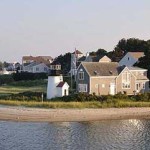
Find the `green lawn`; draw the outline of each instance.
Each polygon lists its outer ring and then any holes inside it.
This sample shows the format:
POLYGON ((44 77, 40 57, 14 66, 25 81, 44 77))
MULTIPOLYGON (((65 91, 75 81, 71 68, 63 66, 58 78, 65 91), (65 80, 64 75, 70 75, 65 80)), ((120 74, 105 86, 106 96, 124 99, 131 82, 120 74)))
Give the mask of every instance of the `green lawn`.
POLYGON ((24 92, 28 91, 37 92, 46 92, 47 85, 47 81, 43 80, 35 80, 33 81, 25 81, 15 82, 8 85, 6 85, 0 86, 0 95, 15 94, 24 92))

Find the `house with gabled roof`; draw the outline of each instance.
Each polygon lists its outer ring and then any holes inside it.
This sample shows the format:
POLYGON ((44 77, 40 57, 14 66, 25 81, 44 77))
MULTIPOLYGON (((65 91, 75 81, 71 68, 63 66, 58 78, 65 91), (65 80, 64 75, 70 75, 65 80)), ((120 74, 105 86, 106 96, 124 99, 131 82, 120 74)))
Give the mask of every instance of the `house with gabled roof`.
POLYGON ((22 59, 22 64, 24 65, 25 64, 29 64, 33 62, 42 63, 46 64, 47 65, 48 65, 53 62, 53 58, 50 56, 23 56, 22 59))
POLYGON ((48 73, 50 68, 46 65, 43 63, 35 62, 33 62, 27 65, 23 66, 23 70, 24 72, 37 73, 48 73))
POLYGON ((140 58, 144 56, 144 52, 129 52, 127 53, 126 53, 124 57, 119 61, 119 65, 121 66, 125 65, 129 67, 134 65, 134 64, 138 62, 139 58, 140 58))
POLYGON ((89 54, 87 51, 86 56, 82 55, 84 54, 80 52, 81 51, 75 50, 71 55, 71 69, 69 73, 72 75, 76 75, 76 71, 78 66, 79 66, 81 62, 111 62, 111 59, 105 55, 97 56, 93 56, 89 55, 89 54))
POLYGON ((107 95, 109 94, 114 95, 120 92, 122 93, 126 93, 128 95, 132 95, 136 93, 149 91, 149 81, 147 77, 147 70, 145 69, 134 67, 128 68, 130 67, 125 66, 121 66, 116 62, 82 62, 79 66, 77 70, 77 91, 79 92, 83 92, 91 94, 95 93, 97 95, 107 95))

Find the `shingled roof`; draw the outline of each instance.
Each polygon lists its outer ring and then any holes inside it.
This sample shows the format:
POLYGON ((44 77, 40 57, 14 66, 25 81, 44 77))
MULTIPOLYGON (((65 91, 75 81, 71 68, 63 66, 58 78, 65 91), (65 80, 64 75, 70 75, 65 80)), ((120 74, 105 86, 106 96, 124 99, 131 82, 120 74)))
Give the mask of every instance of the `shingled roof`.
POLYGON ((116 62, 112 62, 108 63, 100 62, 99 63, 95 62, 83 62, 81 63, 90 76, 115 76, 119 75, 119 73, 125 68, 123 67, 119 67, 119 64, 116 62))
POLYGON ((144 56, 144 52, 129 52, 129 53, 133 58, 138 59, 144 56))
POLYGON ((66 82, 61 81, 63 82, 59 82, 59 84, 55 87, 63 87, 65 83, 66 82))
POLYGON ((23 56, 22 59, 24 61, 31 61, 32 60, 34 62, 43 63, 47 65, 51 63, 48 61, 54 59, 50 56, 35 56, 37 57, 29 56, 23 56))

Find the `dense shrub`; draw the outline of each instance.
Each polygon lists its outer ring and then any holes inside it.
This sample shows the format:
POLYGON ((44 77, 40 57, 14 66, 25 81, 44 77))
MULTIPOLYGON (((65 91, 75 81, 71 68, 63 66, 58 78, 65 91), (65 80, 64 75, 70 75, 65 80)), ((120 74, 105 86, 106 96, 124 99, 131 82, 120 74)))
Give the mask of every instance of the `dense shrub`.
POLYGON ((29 87, 36 86, 40 85, 38 86, 45 85, 47 84, 47 80, 45 78, 44 80, 42 79, 39 80, 31 80, 23 81, 25 80, 20 81, 16 81, 9 84, 9 85, 17 87, 21 86, 19 87, 29 87))
POLYGON ((129 98, 127 94, 125 93, 123 94, 121 92, 117 93, 115 96, 114 94, 114 98, 119 99, 128 99, 129 98))
POLYGON ((150 93, 144 93, 136 95, 134 97, 136 101, 150 101, 150 93))
POLYGON ((0 75, 0 85, 5 84, 7 84, 13 82, 14 80, 12 76, 13 75, 0 75))
POLYGON ((26 72, 23 72, 19 73, 15 73, 12 75, 14 80, 16 81, 25 80, 30 80, 43 79, 47 79, 47 77, 48 77, 46 73, 32 73, 26 72))
POLYGON ((46 98, 46 93, 36 92, 32 92, 29 91, 25 92, 16 94, 6 95, 2 95, 1 94, 0 99, 7 100, 12 100, 27 101, 42 101, 42 93, 43 95, 43 100, 47 99, 46 98))
POLYGON ((102 102, 110 100, 114 99, 112 98, 114 97, 109 95, 107 96, 103 95, 105 96, 98 96, 94 94, 81 93, 77 93, 75 94, 71 94, 68 96, 53 98, 52 97, 51 101, 62 101, 69 102, 74 101, 78 102, 93 101, 97 101, 102 102))

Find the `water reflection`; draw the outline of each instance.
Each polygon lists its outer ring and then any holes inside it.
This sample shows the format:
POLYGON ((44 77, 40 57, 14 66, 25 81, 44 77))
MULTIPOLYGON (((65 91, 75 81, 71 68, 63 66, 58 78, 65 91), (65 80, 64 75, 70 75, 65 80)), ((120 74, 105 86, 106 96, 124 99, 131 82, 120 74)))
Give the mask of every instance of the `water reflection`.
POLYGON ((0 121, 0 150, 26 150, 30 149, 35 150, 110 150, 114 149, 114 150, 118 149, 125 150, 137 150, 139 149, 146 150, 150 149, 150 130, 149 132, 150 124, 150 120, 143 120, 132 119, 128 120, 115 120, 111 121, 91 122, 80 122, 46 123, 32 123, 14 122, 10 122, 0 121))

